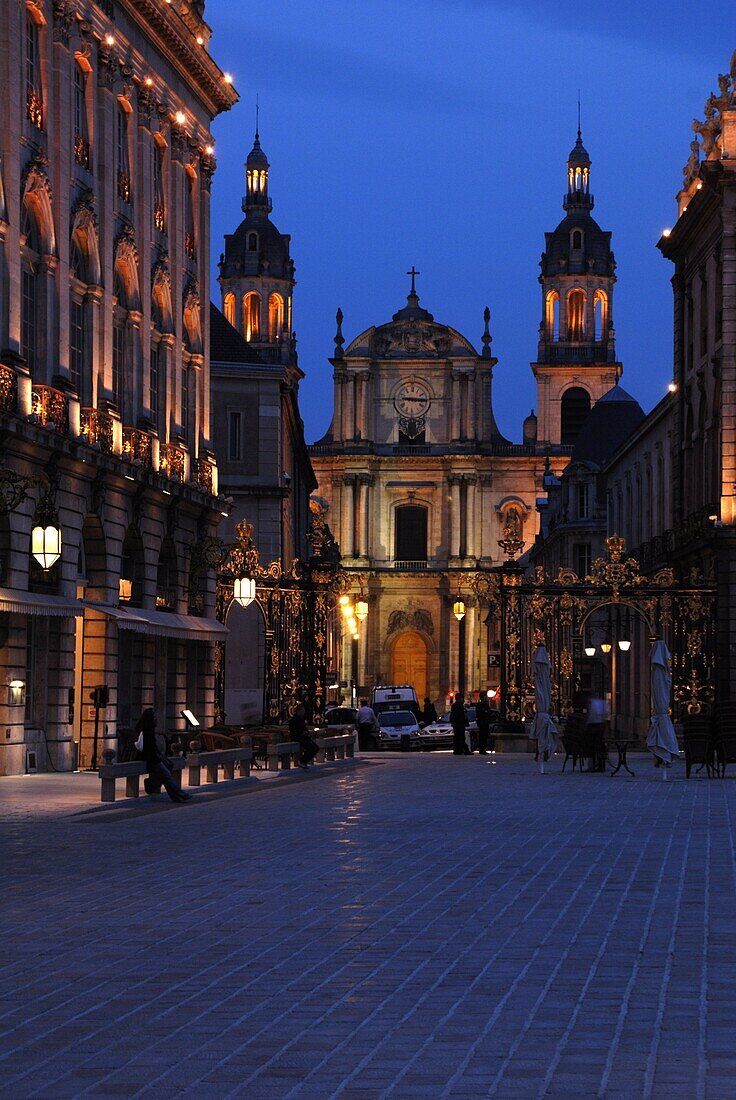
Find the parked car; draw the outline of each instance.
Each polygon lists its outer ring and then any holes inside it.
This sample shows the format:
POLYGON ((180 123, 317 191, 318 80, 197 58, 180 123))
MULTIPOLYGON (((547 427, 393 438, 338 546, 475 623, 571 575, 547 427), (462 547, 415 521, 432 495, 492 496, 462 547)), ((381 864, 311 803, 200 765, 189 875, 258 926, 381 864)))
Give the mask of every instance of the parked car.
POLYGON ((348 732, 357 727, 357 711, 355 708, 343 706, 338 706, 326 709, 324 716, 324 725, 330 727, 331 733, 344 732, 348 732))
MULTIPOLYGON (((424 749, 441 748, 451 748, 453 744, 453 734, 450 722, 450 711, 443 714, 437 721, 426 726, 420 731, 420 744, 424 749)), ((476 719, 475 706, 470 705, 466 708, 472 747, 474 751, 478 749, 478 731, 476 719)), ((499 711, 491 708, 491 735, 500 725, 501 716, 499 711)))
POLYGON ((421 712, 414 687, 410 685, 387 685, 372 689, 371 705, 376 715, 387 710, 405 709, 410 711, 420 720, 421 712))
POLYGON ((408 710, 396 710, 394 711, 384 711, 378 715, 378 724, 377 737, 378 747, 385 748, 400 748, 402 744, 402 738, 409 737, 409 747, 420 747, 420 725, 415 715, 408 710))

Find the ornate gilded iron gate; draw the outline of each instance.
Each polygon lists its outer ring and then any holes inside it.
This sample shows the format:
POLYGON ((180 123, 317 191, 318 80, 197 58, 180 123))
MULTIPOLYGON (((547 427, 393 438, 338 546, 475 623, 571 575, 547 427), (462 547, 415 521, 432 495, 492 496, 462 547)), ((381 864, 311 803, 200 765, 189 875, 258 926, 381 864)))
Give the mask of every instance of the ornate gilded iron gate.
POLYGON ((640 618, 650 642, 662 637, 672 653, 674 715, 698 713, 713 702, 715 675, 715 586, 694 569, 685 584, 677 584, 672 568, 663 568, 650 577, 641 576, 637 559, 625 555, 625 542, 615 534, 606 540, 607 555, 594 561, 590 574, 581 580, 571 569, 561 568, 555 577, 549 577, 540 565, 532 579, 515 561, 475 577, 474 588, 479 598, 488 602, 501 620, 501 708, 507 720, 520 721, 525 717, 525 700, 533 696, 532 654, 539 644, 545 644, 552 664, 553 711, 560 716, 570 712, 578 689, 585 632, 596 613, 609 614, 611 610, 640 618))
MULTIPOLYGON (((224 622, 233 599, 234 581, 247 576, 256 581, 255 599, 263 616, 265 634, 264 721, 285 722, 301 701, 306 705, 309 719, 314 720, 322 716, 326 701, 328 616, 348 582, 332 555, 333 541, 321 512, 312 508, 310 539, 314 555, 306 562, 295 558, 285 571, 277 560, 264 567, 260 565, 258 551, 252 539, 252 525, 244 520, 236 526, 237 542, 229 547, 222 546, 217 571, 217 618, 224 622)), ((225 643, 217 643, 215 662, 216 721, 225 722, 225 643)))

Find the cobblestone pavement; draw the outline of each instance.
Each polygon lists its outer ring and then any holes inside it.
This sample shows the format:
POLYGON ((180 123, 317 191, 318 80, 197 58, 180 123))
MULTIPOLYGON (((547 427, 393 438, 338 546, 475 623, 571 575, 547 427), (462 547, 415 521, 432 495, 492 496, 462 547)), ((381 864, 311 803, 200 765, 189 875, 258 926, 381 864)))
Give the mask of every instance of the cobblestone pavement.
POLYGON ((538 776, 527 757, 468 759, 442 755, 373 759, 233 797, 136 807, 75 817, 48 793, 39 812, 13 813, 13 781, 0 781, 2 907, 0 973, 0 1097, 224 1097, 368 1100, 383 1098, 679 1097, 724 1100, 736 1095, 736 966, 734 848, 736 783, 700 777, 663 783, 644 756, 635 762, 636 779, 582 774, 538 776))

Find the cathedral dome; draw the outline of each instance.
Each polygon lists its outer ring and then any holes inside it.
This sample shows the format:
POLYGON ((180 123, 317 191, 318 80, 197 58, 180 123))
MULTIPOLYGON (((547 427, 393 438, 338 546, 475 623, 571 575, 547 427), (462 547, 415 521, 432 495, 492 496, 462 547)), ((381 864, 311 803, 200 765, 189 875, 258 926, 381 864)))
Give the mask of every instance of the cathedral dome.
POLYGON ((412 283, 406 306, 394 313, 391 321, 368 329, 355 338, 346 349, 345 355, 383 359, 402 359, 415 357, 421 359, 478 356, 477 351, 469 341, 453 328, 436 321, 429 311, 420 306, 414 283, 414 272, 412 276, 412 283))
POLYGON ((583 424, 576 441, 571 461, 586 461, 601 466, 641 423, 645 419, 645 415, 639 403, 619 385, 615 385, 595 403, 583 424))

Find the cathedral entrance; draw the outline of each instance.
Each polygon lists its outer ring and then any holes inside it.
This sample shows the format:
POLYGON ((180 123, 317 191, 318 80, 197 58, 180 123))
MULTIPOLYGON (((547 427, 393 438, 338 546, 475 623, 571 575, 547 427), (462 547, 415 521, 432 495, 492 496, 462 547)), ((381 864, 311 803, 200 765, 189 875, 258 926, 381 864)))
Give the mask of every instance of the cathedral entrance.
POLYGON ((420 701, 427 695, 427 648, 422 636, 413 631, 405 631, 398 636, 392 650, 392 664, 391 683, 396 684, 409 684, 413 686, 420 701))

